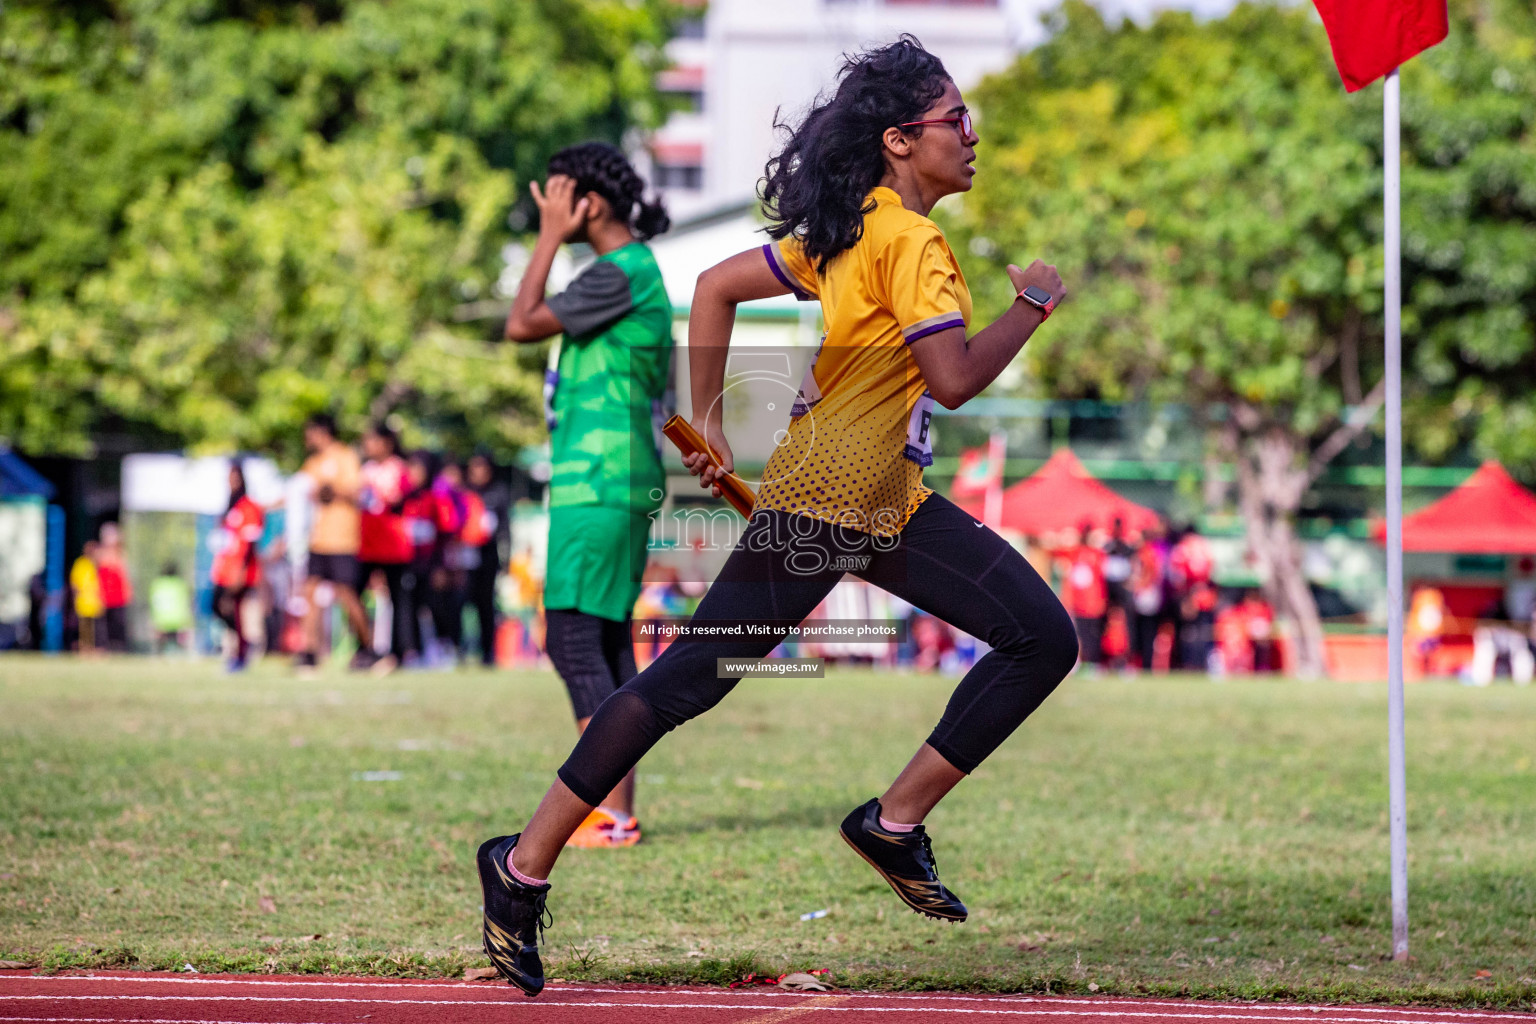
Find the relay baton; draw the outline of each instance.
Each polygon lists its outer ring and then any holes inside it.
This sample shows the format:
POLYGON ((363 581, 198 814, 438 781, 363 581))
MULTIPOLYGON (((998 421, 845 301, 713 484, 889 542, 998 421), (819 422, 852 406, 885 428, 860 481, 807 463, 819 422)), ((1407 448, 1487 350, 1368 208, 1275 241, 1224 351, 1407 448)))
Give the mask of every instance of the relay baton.
MULTIPOLYGON (((707 454, 711 462, 719 469, 719 462, 700 433, 679 415, 673 415, 662 427, 663 432, 685 456, 702 452, 707 454)), ((752 489, 739 477, 732 473, 724 473, 713 482, 720 488, 724 497, 746 518, 750 518, 755 499, 752 489)))

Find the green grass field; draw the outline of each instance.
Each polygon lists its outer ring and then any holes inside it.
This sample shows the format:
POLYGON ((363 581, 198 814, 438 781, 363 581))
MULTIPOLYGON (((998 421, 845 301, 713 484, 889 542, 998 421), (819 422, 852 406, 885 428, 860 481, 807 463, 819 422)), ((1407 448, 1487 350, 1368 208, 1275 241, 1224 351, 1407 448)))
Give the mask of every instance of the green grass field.
MULTIPOLYGON (((631 851, 570 851, 557 872, 548 953, 552 978, 722 981, 751 970, 830 967, 841 984, 1027 991, 1410 1000, 1531 1009, 1536 998, 1536 689, 1413 685, 1408 695, 1412 962, 1389 962, 1384 687, 1279 681, 1073 679, 929 819, 942 874, 973 909, 968 924, 947 926, 911 915, 834 833, 847 809, 880 792, 937 717, 953 682, 937 676, 844 672, 825 680, 747 682, 718 710, 670 737, 640 766, 645 843, 631 851)), ((564 691, 551 673, 438 673, 296 682, 276 662, 231 679, 209 662, 35 660, 0 658, 0 956, 52 967, 109 966, 434 975, 482 965, 474 845, 525 821, 574 737, 564 691)))

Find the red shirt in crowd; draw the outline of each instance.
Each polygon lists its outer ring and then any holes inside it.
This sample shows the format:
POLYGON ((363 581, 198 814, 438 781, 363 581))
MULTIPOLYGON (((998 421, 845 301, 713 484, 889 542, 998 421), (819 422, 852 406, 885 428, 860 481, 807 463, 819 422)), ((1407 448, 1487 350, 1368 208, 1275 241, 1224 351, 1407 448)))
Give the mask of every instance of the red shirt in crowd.
POLYGON ((103 606, 108 609, 125 607, 131 600, 131 590, 124 566, 119 559, 103 557, 98 562, 98 574, 103 606))
POLYGON ((1105 573, 1106 554, 1090 544, 1081 544, 1066 551, 1064 558, 1065 566, 1063 582, 1063 605, 1074 618, 1095 619, 1105 615, 1108 603, 1108 594, 1105 573))
POLYGON ((1214 560, 1209 543, 1203 536, 1192 532, 1182 538, 1170 554, 1169 563, 1170 574, 1179 593, 1193 605, 1194 610, 1203 612, 1215 610, 1217 595, 1211 583, 1214 566, 1214 560))
POLYGON ((240 499, 224 516, 210 578, 214 585, 234 589, 256 586, 260 582, 261 574, 256 548, 264 532, 264 514, 260 506, 247 496, 240 499))
POLYGON ((360 499, 360 537, 359 560, 366 563, 402 564, 412 559, 413 545, 400 504, 410 486, 405 462, 396 455, 380 460, 371 460, 363 465, 361 471, 362 489, 360 499))
POLYGON ((402 503, 402 515, 406 532, 411 542, 415 562, 422 563, 431 560, 441 552, 441 547, 456 534, 460 524, 460 515, 450 495, 440 488, 421 488, 406 496, 402 503))

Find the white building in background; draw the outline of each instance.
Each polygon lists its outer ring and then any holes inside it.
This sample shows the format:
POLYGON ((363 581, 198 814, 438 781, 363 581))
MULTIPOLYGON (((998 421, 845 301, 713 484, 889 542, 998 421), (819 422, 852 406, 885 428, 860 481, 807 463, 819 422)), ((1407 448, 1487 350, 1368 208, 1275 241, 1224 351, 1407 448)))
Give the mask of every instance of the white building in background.
POLYGON ((777 141, 773 126, 776 112, 790 121, 803 114, 818 93, 834 83, 842 53, 892 41, 903 32, 910 32, 941 58, 962 89, 975 85, 985 74, 1005 68, 1024 40, 1038 38, 1038 16, 1032 12, 1051 5, 1045 0, 711 0, 701 17, 686 23, 668 48, 674 67, 660 76, 659 85, 686 105, 657 132, 650 144, 650 181, 664 193, 676 223, 750 200, 777 141))

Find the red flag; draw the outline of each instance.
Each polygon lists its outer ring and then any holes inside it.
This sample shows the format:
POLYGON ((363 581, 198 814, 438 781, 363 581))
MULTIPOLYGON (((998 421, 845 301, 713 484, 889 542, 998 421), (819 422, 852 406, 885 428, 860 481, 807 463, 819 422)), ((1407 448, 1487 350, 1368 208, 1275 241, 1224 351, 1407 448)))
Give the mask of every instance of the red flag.
POLYGON ((1447 0, 1314 0, 1330 40, 1335 62, 1348 93, 1359 90, 1445 38, 1448 33, 1447 0))
POLYGON ((1001 481, 1003 467, 1000 459, 994 458, 988 447, 978 447, 963 451, 960 458, 958 471, 952 486, 952 495, 957 498, 983 494, 990 488, 1001 481))

